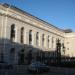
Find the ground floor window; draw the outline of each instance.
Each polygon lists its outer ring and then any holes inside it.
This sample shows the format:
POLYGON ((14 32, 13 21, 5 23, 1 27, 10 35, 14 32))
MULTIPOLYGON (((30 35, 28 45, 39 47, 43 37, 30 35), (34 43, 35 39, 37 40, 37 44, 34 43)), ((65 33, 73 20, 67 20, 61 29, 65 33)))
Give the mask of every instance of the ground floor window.
POLYGON ((14 64, 15 58, 15 48, 11 48, 10 51, 10 58, 9 56, 10 60, 10 63, 13 64, 14 64))
POLYGON ((24 55, 25 57, 24 53, 24 49, 22 49, 18 54, 18 64, 24 64, 24 55))

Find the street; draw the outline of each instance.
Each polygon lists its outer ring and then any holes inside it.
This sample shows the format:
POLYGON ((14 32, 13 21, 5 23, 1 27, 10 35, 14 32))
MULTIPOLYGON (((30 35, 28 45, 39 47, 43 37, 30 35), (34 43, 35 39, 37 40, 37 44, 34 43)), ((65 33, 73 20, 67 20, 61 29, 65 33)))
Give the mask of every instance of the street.
POLYGON ((29 73, 27 70, 27 65, 22 65, 14 67, 13 71, 12 69, 10 70, 0 70, 0 75, 75 75, 75 69, 64 68, 56 67, 50 67, 50 71, 48 72, 41 73, 37 73, 33 74, 34 73, 29 73))

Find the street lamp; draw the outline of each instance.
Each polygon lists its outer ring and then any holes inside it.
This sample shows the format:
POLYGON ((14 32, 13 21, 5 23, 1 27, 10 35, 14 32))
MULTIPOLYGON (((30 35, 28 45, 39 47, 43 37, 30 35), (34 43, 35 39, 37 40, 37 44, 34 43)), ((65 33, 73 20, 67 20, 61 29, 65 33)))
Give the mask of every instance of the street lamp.
POLYGON ((61 61, 61 44, 59 39, 58 39, 56 44, 56 48, 57 58, 57 64, 60 65, 61 61))

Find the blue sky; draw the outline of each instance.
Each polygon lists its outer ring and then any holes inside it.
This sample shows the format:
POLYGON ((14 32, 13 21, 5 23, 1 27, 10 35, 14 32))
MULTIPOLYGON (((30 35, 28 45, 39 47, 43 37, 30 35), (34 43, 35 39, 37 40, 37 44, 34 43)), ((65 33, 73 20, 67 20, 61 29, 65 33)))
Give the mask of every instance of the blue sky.
POLYGON ((8 3, 16 6, 26 11, 35 16, 48 22, 54 25, 55 26, 60 28, 63 29, 69 28, 73 30, 74 32, 75 30, 75 0, 0 0, 0 3, 8 3))

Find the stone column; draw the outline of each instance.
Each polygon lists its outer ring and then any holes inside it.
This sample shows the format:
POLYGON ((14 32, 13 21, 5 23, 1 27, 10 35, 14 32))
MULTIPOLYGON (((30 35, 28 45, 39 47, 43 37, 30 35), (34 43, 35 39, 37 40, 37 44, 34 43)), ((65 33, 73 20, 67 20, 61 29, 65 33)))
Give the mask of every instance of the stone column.
POLYGON ((39 45, 41 49, 42 47, 42 33, 39 33, 39 45))
POLYGON ((32 37, 33 39, 32 43, 33 41, 33 46, 36 46, 36 33, 37 32, 33 31, 33 37, 32 37))
POLYGON ((28 44, 29 44, 29 30, 27 28, 26 31, 25 38, 26 36, 25 43, 28 44))
POLYGON ((20 42, 20 31, 19 27, 15 26, 15 42, 20 42))
POLYGON ((20 43, 20 27, 16 26, 15 27, 15 42, 20 43))
POLYGON ((34 30, 32 30, 32 45, 35 46, 36 46, 36 34, 34 30))
POLYGON ((24 44, 26 44, 27 37, 26 39, 27 35, 28 37, 27 33, 27 29, 24 28, 24 44))

